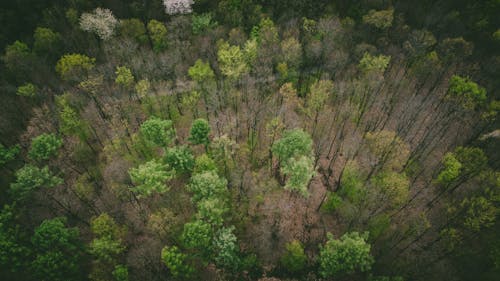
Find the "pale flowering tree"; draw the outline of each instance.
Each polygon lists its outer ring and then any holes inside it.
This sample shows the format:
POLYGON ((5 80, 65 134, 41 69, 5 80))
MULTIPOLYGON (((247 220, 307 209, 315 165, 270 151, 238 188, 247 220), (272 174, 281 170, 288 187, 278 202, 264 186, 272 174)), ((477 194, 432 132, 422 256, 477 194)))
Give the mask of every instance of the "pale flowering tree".
POLYGON ((170 15, 181 14, 187 14, 192 12, 192 7, 190 7, 194 4, 194 0, 164 0, 163 2, 165 7, 166 13, 170 15))
POLYGON ((96 8, 93 13, 83 13, 80 18, 80 27, 82 30, 96 33, 100 39, 105 40, 109 39, 113 35, 116 28, 119 22, 114 16, 111 10, 107 9, 100 8, 96 8))

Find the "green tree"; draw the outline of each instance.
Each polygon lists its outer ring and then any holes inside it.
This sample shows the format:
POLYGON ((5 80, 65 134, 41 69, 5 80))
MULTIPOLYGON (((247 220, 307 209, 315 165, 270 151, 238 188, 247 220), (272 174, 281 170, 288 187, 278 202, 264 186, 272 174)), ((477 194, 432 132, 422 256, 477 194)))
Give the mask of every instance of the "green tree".
POLYGON ((217 55, 221 72, 230 79, 237 80, 240 76, 249 71, 249 69, 245 59, 244 54, 239 46, 232 46, 225 42, 221 42, 218 47, 218 51, 217 55))
POLYGON ((205 14, 196 15, 196 14, 192 16, 192 33, 196 35, 204 33, 211 29, 215 28, 217 26, 217 22, 213 20, 212 15, 211 13, 203 13, 205 14))
POLYGON ((63 143, 61 139, 54 134, 48 134, 44 133, 44 134, 38 136, 33 139, 31 145, 28 155, 31 159, 38 160, 46 160, 51 157, 56 156, 59 149, 63 143))
POLYGON ((166 265, 173 277, 178 278, 186 278, 190 277, 194 270, 186 261, 187 257, 185 254, 181 253, 178 247, 174 246, 170 247, 166 246, 161 250, 161 259, 165 265, 166 265))
POLYGON ((371 182, 377 189, 380 193, 379 195, 382 199, 377 202, 380 204, 386 200, 391 207, 397 207, 403 204, 407 199, 409 191, 409 181, 404 173, 391 172, 383 172, 378 174, 372 178, 371 182))
POLYGON ((123 242, 123 238, 126 232, 125 228, 119 226, 108 214, 104 213, 92 219, 90 224, 91 230, 95 238, 91 242, 89 246, 89 252, 96 258, 99 263, 104 263, 106 262, 111 263, 115 261, 118 255, 122 253, 125 249, 123 242))
POLYGON ((78 81, 81 80, 81 77, 86 75, 89 71, 93 69, 95 65, 95 58, 91 58, 85 55, 79 54, 66 54, 59 59, 56 65, 56 71, 61 77, 64 80, 74 81, 74 80, 78 81))
POLYGON ((174 169, 178 174, 182 174, 189 173, 193 170, 195 162, 194 157, 190 149, 186 146, 178 146, 180 147, 175 147, 167 149, 164 159, 164 162, 174 169))
POLYGON ((166 49, 167 47, 167 30, 164 24, 154 19, 148 22, 147 28, 151 38, 151 40, 153 44, 153 50, 156 52, 160 52, 166 49))
POLYGON ((7 45, 5 49, 5 53, 2 59, 3 62, 8 71, 14 75, 17 79, 21 81, 25 81, 25 77, 30 71, 31 67, 32 57, 31 52, 27 44, 23 42, 19 41, 15 41, 12 45, 7 45))
POLYGON ((115 72, 116 76, 115 82, 117 83, 117 84, 127 88, 131 88, 134 83, 134 77, 130 69, 124 66, 119 67, 118 65, 115 72))
POLYGON ((464 107, 462 108, 473 110, 480 107, 484 106, 487 100, 487 95, 485 89, 469 79, 455 75, 451 77, 448 92, 448 97, 456 101, 464 107))
POLYGON ((153 143, 157 145, 167 147, 175 138, 175 134, 176 134, 172 121, 168 120, 164 120, 154 117, 152 117, 145 121, 140 127, 140 131, 143 137, 148 141, 153 143))
POLYGON ((230 210, 226 205, 225 200, 217 198, 210 197, 205 199, 200 200, 197 204, 198 211, 196 215, 197 218, 215 226, 221 226, 224 220, 224 215, 230 210))
POLYGON ((213 80, 215 76, 215 75, 208 62, 204 63, 202 59, 198 59, 193 66, 189 67, 188 74, 190 78, 199 83, 203 83, 208 81, 206 80, 213 80))
POLYGON ((207 120, 200 118, 193 121, 190 131, 190 135, 188 139, 191 143, 195 144, 202 144, 206 146, 209 144, 210 140, 209 141, 210 126, 207 120))
POLYGON ((349 274, 357 272, 365 272, 370 270, 374 260, 370 253, 370 244, 366 243, 367 234, 361 235, 357 232, 345 233, 340 239, 334 239, 330 233, 326 234, 328 240, 324 246, 320 246, 319 265, 320 263, 320 273, 324 278, 333 277, 337 277, 344 274, 349 274))
POLYGON ((42 187, 50 188, 54 187, 63 183, 62 179, 56 176, 53 176, 46 165, 43 169, 27 164, 15 172, 16 181, 10 184, 10 191, 13 196, 16 200, 21 200, 25 199, 34 191, 42 187))
POLYGON ((218 267, 232 271, 237 271, 240 263, 239 252, 239 248, 237 238, 233 233, 235 229, 233 225, 230 227, 225 227, 220 229, 217 234, 213 242, 213 249, 216 254, 214 259, 216 264, 218 267))
POLYGON ((112 274, 116 281, 128 281, 129 279, 128 269, 127 266, 123 265, 116 265, 112 273, 112 274))
POLYGON ((195 174, 199 174, 208 171, 217 172, 217 166, 214 160, 211 158, 206 154, 202 154, 195 159, 194 172, 195 174))
POLYGON ((148 37, 146 33, 146 28, 143 22, 138 19, 134 18, 130 19, 125 19, 120 21, 120 27, 119 29, 120 35, 126 37, 131 38, 135 40, 139 43, 142 44, 147 43, 148 39, 148 37))
POLYGON ((18 155, 20 151, 20 147, 19 145, 15 145, 10 147, 6 147, 2 144, 0 144, 0 167, 7 163, 15 159, 17 155, 18 155))
POLYGON ((314 162, 311 156, 301 156, 300 157, 292 158, 285 162, 281 168, 281 172, 287 177, 285 188, 290 190, 299 192, 302 195, 306 197, 308 196, 308 192, 307 188, 310 181, 312 177, 316 174, 314 168, 314 162))
POLYGON ((223 199, 227 191, 227 180, 223 178, 218 176, 214 171, 206 171, 201 173, 193 175, 190 182, 188 186, 188 190, 193 193, 192 198, 193 202, 197 202, 203 199, 212 198, 216 198, 223 199))
POLYGON ((301 129, 294 129, 292 130, 288 130, 284 132, 282 137, 273 144, 272 149, 273 154, 278 156, 281 163, 285 163, 293 157, 310 156, 312 152, 312 140, 309 134, 308 134, 301 129))
POLYGON ((61 46, 62 41, 61 39, 61 35, 57 32, 52 31, 50 28, 37 27, 34 33, 34 39, 33 50, 36 54, 41 55, 48 55, 57 54, 61 46))
POLYGON ((462 165, 456 158, 454 154, 455 153, 446 153, 442 160, 443 168, 437 177, 437 182, 442 185, 446 186, 453 182, 453 181, 459 177, 462 166, 462 165))
POLYGON ((285 244, 286 251, 281 258, 280 262, 286 269, 288 271, 295 274, 301 272, 305 268, 307 261, 307 257, 304 252, 304 249, 301 243, 297 239, 285 244))
POLYGON ((137 168, 133 168, 129 170, 129 174, 131 179, 135 186, 131 189, 140 196, 139 197, 149 196, 155 193, 162 193, 167 192, 171 188, 165 183, 174 177, 175 173, 169 169, 168 165, 160 163, 156 160, 152 160, 141 165, 137 168))
POLYGON ((36 254, 32 266, 35 276, 40 280, 68 281, 69 280, 80 280, 81 272, 80 268, 82 253, 82 245, 79 239, 79 232, 77 228, 69 228, 65 226, 66 222, 66 218, 56 218, 43 221, 36 229, 31 241, 36 254))
POLYGON ((307 98, 307 107, 309 115, 313 117, 316 124, 319 113, 324 106, 328 98, 333 92, 333 82, 329 80, 320 80, 311 85, 310 92, 307 98))
POLYGON ((31 248, 28 242, 26 244, 26 236, 22 230, 21 226, 16 223, 16 215, 19 215, 18 211, 8 205, 4 205, 0 211, 0 272, 4 273, 8 272, 22 279, 24 275, 23 273, 29 266, 29 261, 31 253, 31 248))
POLYGON ((56 96, 56 104, 58 108, 59 114, 59 124, 61 132, 66 135, 77 135, 83 140, 87 139, 87 134, 85 124, 84 122, 76 110, 69 104, 68 99, 68 94, 63 94, 65 95, 56 96))
POLYGON ((32 97, 36 96, 37 90, 35 85, 31 83, 27 83, 23 85, 18 87, 17 90, 16 94, 20 96, 28 97, 32 97))
POLYGON ((213 235, 211 225, 207 223, 200 220, 194 220, 196 221, 185 223, 183 231, 181 237, 182 244, 189 249, 195 249, 207 253, 207 251, 210 251, 211 243, 213 235))
POLYGON ((363 56, 359 63, 358 67, 365 73, 374 72, 383 73, 386 69, 391 59, 391 56, 387 56, 381 55, 377 56, 373 56, 367 52, 363 54, 363 56))
POLYGON ((393 21, 394 17, 394 9, 390 8, 392 9, 376 11, 377 10, 371 10, 367 13, 369 14, 364 15, 362 19, 365 24, 371 25, 379 29, 383 30, 387 29, 392 26, 393 21))

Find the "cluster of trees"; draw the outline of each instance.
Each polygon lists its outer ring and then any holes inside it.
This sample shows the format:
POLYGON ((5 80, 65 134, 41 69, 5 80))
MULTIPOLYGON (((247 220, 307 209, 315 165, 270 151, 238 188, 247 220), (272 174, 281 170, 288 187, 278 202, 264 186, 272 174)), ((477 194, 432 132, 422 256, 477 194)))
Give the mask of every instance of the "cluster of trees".
POLYGON ((498 4, 452 2, 426 3, 417 9, 408 1, 357 1, 158 0, 145 1, 71 1, 67 3, 38 3, 22 12, 16 7, 0 11, 0 21, 16 25, 9 12, 34 16, 26 24, 1 33, 0 83, 4 97, 0 135, 0 275, 8 280, 256 280, 269 277, 308 280, 439 280, 450 276, 458 280, 497 280, 500 275, 499 206, 500 179, 498 167, 498 80, 495 76, 499 63, 498 47, 498 4), (443 17, 422 19, 423 10, 443 17))

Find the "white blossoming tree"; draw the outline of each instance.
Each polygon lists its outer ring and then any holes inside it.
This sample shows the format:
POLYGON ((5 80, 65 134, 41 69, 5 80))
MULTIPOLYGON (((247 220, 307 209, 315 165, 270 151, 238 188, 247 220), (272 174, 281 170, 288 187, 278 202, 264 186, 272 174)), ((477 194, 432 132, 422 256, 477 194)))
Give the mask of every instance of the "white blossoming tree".
POLYGON ((111 38, 119 22, 118 21, 113 14, 111 10, 107 9, 100 8, 96 8, 93 13, 83 13, 80 18, 80 27, 82 30, 96 33, 100 39, 105 40, 111 38))
POLYGON ((188 14, 192 12, 192 7, 190 7, 194 4, 194 0, 164 0, 163 2, 164 4, 166 13, 170 15, 181 14, 188 14))

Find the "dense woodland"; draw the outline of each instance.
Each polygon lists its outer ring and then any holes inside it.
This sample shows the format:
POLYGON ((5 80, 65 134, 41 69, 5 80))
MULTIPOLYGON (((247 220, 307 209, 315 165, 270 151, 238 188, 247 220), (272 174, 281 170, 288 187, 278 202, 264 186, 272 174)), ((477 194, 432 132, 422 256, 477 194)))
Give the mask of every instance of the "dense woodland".
POLYGON ((266 280, 369 280, 373 281, 434 280, 500 280, 500 90, 500 2, 496 0, 463 1, 301 0, 77 0, 61 1, 13 0, 0 2, 0 95, 0 279, 33 281, 266 280))

